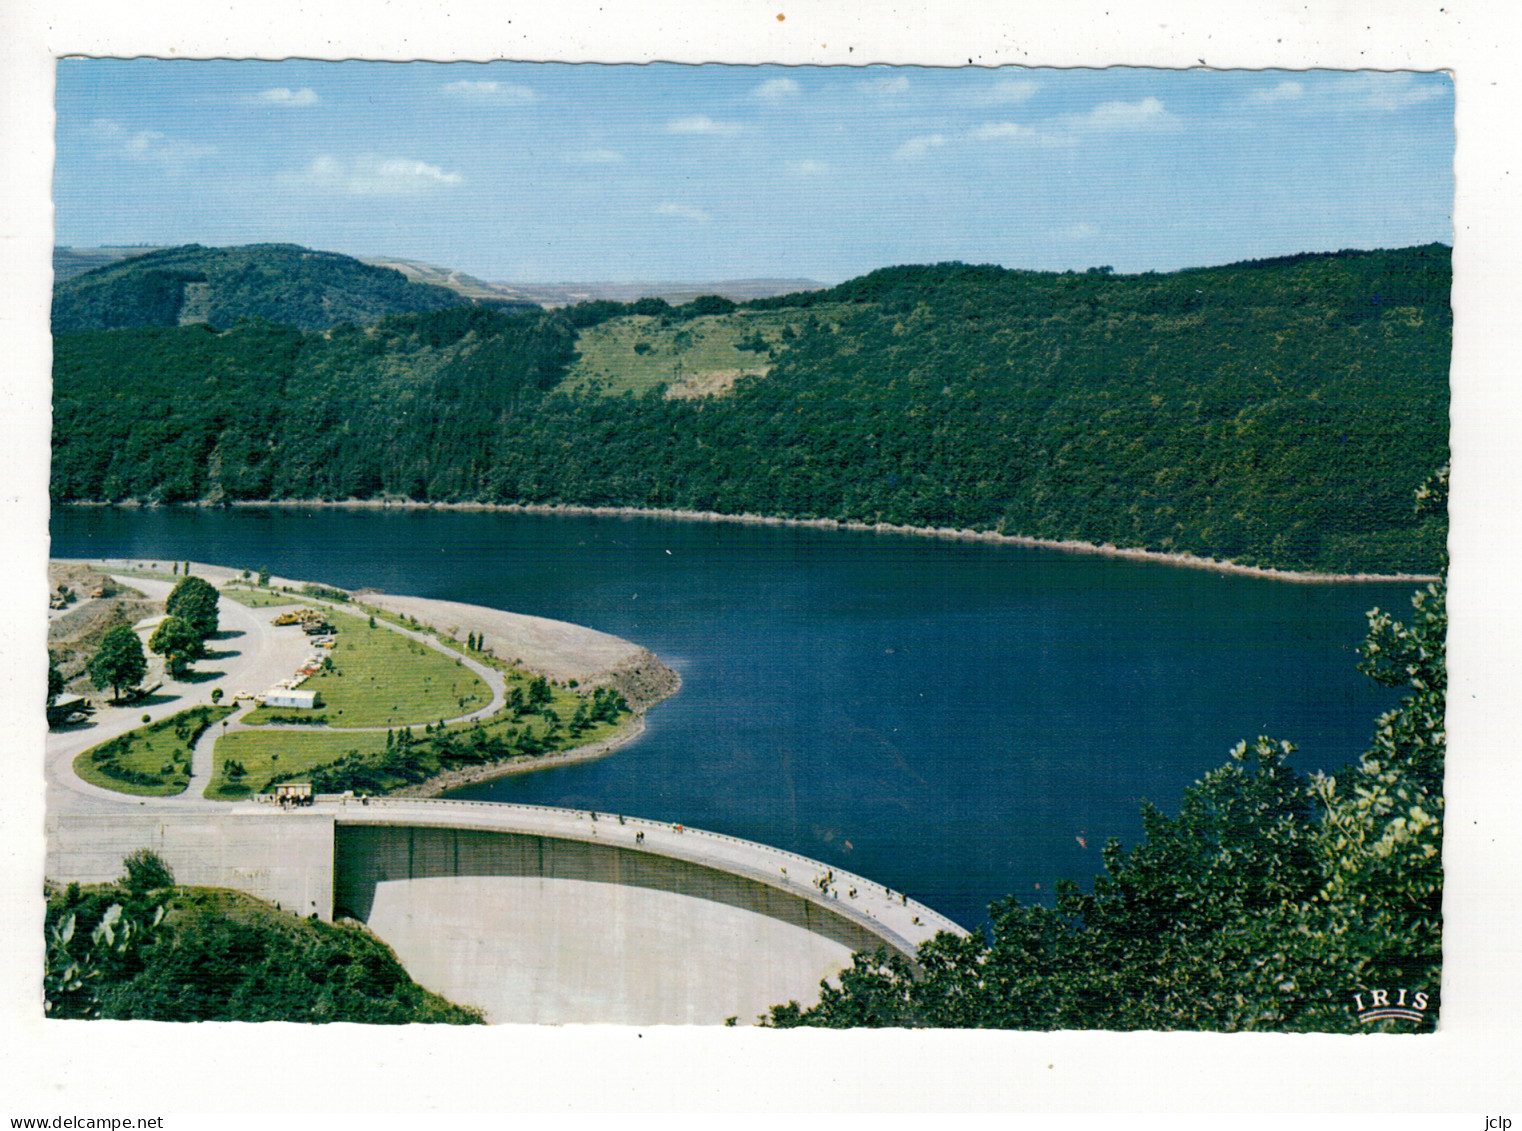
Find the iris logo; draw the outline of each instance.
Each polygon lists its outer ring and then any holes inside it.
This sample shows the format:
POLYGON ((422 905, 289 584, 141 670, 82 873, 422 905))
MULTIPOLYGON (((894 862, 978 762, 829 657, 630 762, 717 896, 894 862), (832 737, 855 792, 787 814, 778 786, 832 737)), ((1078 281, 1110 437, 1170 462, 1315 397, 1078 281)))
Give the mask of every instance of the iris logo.
POLYGON ((1381 1020, 1399 1019, 1417 1022, 1423 1020, 1428 1003, 1428 995, 1421 991, 1408 995, 1408 989, 1402 988, 1395 992, 1395 1000, 1391 1001, 1391 992, 1382 988, 1354 993, 1355 1015, 1362 1024, 1381 1020))

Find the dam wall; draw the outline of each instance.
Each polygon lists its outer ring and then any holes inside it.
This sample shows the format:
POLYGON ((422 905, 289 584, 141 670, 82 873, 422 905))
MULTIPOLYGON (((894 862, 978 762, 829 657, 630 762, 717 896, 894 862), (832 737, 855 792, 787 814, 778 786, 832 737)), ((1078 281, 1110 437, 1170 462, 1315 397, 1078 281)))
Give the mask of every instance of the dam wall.
POLYGON ((54 882, 105 883, 123 876, 123 857, 139 849, 151 849, 169 864, 178 884, 234 888, 303 916, 314 914, 324 920, 332 919, 333 815, 319 812, 287 812, 252 806, 222 807, 161 805, 134 810, 130 808, 48 815, 45 876, 54 882))
POLYGON ((898 892, 792 853, 726 835, 615 815, 543 807, 442 800, 329 798, 292 810, 253 802, 225 805, 157 801, 49 815, 47 877, 57 882, 105 883, 121 876, 123 856, 143 847, 162 855, 181 884, 232 887, 304 915, 355 917, 390 946, 415 981, 459 1003, 476 1006, 495 1023, 749 1024, 775 1004, 817 1002, 820 982, 849 967, 853 952, 887 947, 912 960, 918 945, 942 929, 961 934, 963 929, 898 892))
POLYGON ((541 835, 473 829, 387 825, 351 825, 340 821, 334 831, 334 912, 367 921, 372 912, 377 888, 390 882, 471 876, 608 884, 652 890, 728 906, 772 918, 835 941, 852 952, 883 946, 883 940, 864 927, 798 895, 705 865, 627 847, 570 840, 541 835))
POLYGON ((883 945, 867 928, 801 896, 700 864, 625 847, 528 834, 470 829, 339 824, 335 831, 335 907, 362 920, 393 948, 415 981, 456 1001, 478 1006, 493 1023, 718 1024, 731 1017, 749 1025, 772 1005, 796 999, 816 1001, 820 982, 848 967, 853 952, 883 945))

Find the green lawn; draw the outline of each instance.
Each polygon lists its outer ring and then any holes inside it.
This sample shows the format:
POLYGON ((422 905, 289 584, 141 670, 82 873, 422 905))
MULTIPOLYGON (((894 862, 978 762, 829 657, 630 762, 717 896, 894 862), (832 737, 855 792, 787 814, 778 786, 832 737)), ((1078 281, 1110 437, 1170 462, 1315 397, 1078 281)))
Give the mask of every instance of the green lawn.
MULTIPOLYGON (((280 729, 233 733, 220 738, 215 745, 213 777, 204 794, 212 800, 236 800, 264 790, 276 776, 299 775, 336 762, 353 753, 368 759, 379 759, 387 753, 387 732, 313 729, 309 731, 280 729), (229 761, 241 763, 245 772, 240 776, 228 775, 229 761)), ((601 721, 576 736, 570 736, 565 729, 583 698, 571 689, 555 687, 549 707, 563 720, 557 750, 592 744, 612 735, 629 720, 625 715, 616 723, 601 721)), ((518 716, 506 708, 486 722, 450 725, 444 731, 455 736, 479 731, 492 738, 526 730, 542 737, 547 726, 543 713, 518 716)), ((509 669, 509 694, 515 686, 526 690, 531 677, 522 672, 509 669)), ((421 724, 412 727, 414 737, 424 741, 428 736, 421 724)))
MULTIPOLYGON (((409 727, 416 744, 406 756, 431 775, 442 767, 428 751, 428 725, 472 710, 489 702, 489 688, 466 667, 383 626, 383 621, 433 634, 457 650, 504 673, 510 699, 515 688, 526 698, 534 676, 486 653, 469 650, 426 625, 380 610, 373 610, 377 627, 369 628, 367 617, 329 610, 340 641, 332 656, 338 672, 312 677, 301 686, 320 691, 325 706, 319 711, 330 728, 262 730, 225 735, 215 745, 213 778, 204 795, 213 800, 236 800, 267 789, 273 779, 303 775, 354 756, 379 765, 397 753, 387 749, 387 731, 358 731, 342 727, 370 726, 409 727), (229 762, 241 763, 243 775, 229 775, 229 762), (460 708, 460 696, 477 694, 479 699, 460 708), (427 703, 443 706, 442 710, 422 711, 427 703)), ((626 714, 616 723, 600 721, 572 737, 568 729, 578 707, 592 698, 552 684, 549 708, 562 720, 549 752, 591 744, 611 736, 629 721, 626 714)), ((450 735, 510 739, 527 733, 542 738, 548 726, 543 712, 516 714, 509 706, 484 723, 455 724, 443 729, 450 735)), ((276 714, 301 715, 288 708, 258 708, 243 719, 254 726, 276 714)), ((388 778, 387 789, 402 784, 401 779, 388 778)))
MULTIPOLYGON (((370 629, 365 618, 326 610, 337 631, 337 644, 330 654, 335 670, 312 676, 301 685, 302 690, 318 691, 329 726, 349 727, 417 725, 459 716, 489 704, 490 689, 475 673, 458 661, 378 624, 370 629)), ((243 721, 255 726, 268 721, 271 714, 294 714, 289 708, 258 708, 243 721)), ((299 632, 299 627, 289 626, 276 631, 299 632)))
POLYGON ((188 784, 192 747, 201 730, 232 713, 233 707, 201 707, 182 712, 102 743, 80 754, 74 761, 75 772, 87 782, 113 791, 142 796, 167 796, 182 793, 188 784))
POLYGON ((386 732, 352 732, 321 730, 308 732, 271 730, 256 733, 242 732, 225 735, 216 741, 213 776, 203 795, 212 800, 238 800, 253 792, 261 792, 273 776, 302 772, 337 761, 352 751, 368 756, 383 752, 386 742, 386 732), (243 764, 246 773, 240 778, 228 775, 229 760, 243 764))
MULTIPOLYGON (((800 331, 810 312, 790 311, 738 311, 730 314, 706 316, 661 327, 659 318, 633 315, 621 317, 581 331, 577 341, 578 356, 561 387, 568 391, 595 388, 613 396, 626 391, 641 393, 662 383, 672 385, 701 378, 705 374, 729 371, 765 371, 772 363, 767 351, 738 350, 735 345, 758 332, 770 344, 780 347, 784 326, 800 331)), ((815 311, 815 317, 826 318, 825 314, 815 311)))
POLYGON ((248 607, 262 607, 296 605, 303 603, 303 599, 295 594, 285 593, 270 590, 229 586, 221 589, 220 594, 248 607))
POLYGON ((92 566, 88 568, 107 576, 128 576, 177 582, 181 579, 180 575, 165 571, 144 568, 110 569, 92 566))

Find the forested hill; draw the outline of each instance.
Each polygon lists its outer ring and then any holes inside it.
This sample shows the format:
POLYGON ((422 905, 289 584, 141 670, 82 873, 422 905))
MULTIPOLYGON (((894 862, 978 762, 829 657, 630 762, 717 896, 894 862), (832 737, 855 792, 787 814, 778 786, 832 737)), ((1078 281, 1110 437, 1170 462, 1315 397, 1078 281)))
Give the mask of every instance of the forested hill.
POLYGON ((660 507, 962 527, 1229 558, 1247 564, 1349 572, 1436 571, 1447 528, 1443 516, 1415 517, 1411 492, 1447 459, 1450 251, 1432 245, 1404 250, 1310 255, 1168 274, 1038 273, 954 264, 884 269, 832 289, 743 303, 708 297, 676 308, 654 299, 515 314, 473 309, 393 316, 368 329, 341 327, 328 336, 250 321, 221 334, 203 325, 58 335, 55 350, 54 498, 159 501, 371 497, 660 507), (661 374, 692 387, 672 398, 661 374))
MULTIPOLYGON (((241 318, 255 317, 308 330, 325 330, 344 322, 370 324, 389 314, 432 311, 460 305, 465 299, 449 288, 411 282, 397 270, 368 265, 345 256, 282 243, 213 249, 191 244, 138 255, 60 280, 54 287, 52 322, 54 333, 187 324, 201 321, 222 330, 232 326, 241 318)), ((534 304, 505 302, 508 307, 530 308, 534 304)))

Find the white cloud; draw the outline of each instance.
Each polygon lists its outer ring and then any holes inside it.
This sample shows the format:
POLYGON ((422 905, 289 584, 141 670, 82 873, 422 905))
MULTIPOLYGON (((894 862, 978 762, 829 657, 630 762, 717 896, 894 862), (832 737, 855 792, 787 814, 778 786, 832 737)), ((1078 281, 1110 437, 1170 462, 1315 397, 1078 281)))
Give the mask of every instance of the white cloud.
POLYGON ((1030 99, 1040 88, 1040 84, 1033 80, 1025 79, 1002 79, 989 86, 969 91, 965 100, 975 105, 986 106, 1021 104, 1030 99))
POLYGON ((174 173, 201 158, 217 153, 216 147, 175 138, 156 130, 132 131, 111 119, 96 119, 91 124, 90 135, 111 152, 134 161, 154 164, 174 173))
POLYGON ((1073 145, 1077 142, 1071 134, 1050 132, 1046 129, 1008 121, 984 123, 970 130, 951 136, 939 133, 914 137, 901 144, 893 155, 896 160, 915 160, 924 158, 933 151, 948 145, 963 147, 973 145, 988 148, 993 146, 1026 145, 1049 147, 1073 145))
POLYGON ((1440 81, 1419 81, 1417 76, 1408 72, 1388 73, 1371 72, 1348 77, 1332 84, 1332 91, 1343 105, 1379 112, 1391 112, 1415 106, 1445 95, 1449 88, 1440 81))
POLYGON ((699 224, 707 225, 711 219, 710 215, 701 209, 689 206, 667 202, 659 205, 654 211, 658 215, 684 219, 699 224))
POLYGON ((303 171, 281 175, 284 184, 360 196, 395 195, 411 195, 463 183, 461 175, 421 161, 407 158, 383 158, 367 154, 346 163, 327 154, 313 159, 303 171))
POLYGON ((923 158, 932 150, 945 145, 947 140, 944 135, 938 134, 915 136, 906 141, 895 150, 893 157, 897 160, 913 160, 923 158))
POLYGON ((740 132, 740 124, 733 122, 716 120, 701 114, 676 118, 669 121, 666 127, 667 133, 731 136, 740 132))
POLYGON ((1304 96, 1304 87, 1296 81, 1284 80, 1273 87, 1256 90, 1249 94, 1248 101, 1261 105, 1268 105, 1299 100, 1304 96))
POLYGON ((317 105, 320 101, 319 97, 310 87, 296 90, 281 87, 263 90, 252 96, 252 100, 256 105, 299 108, 317 105))
POLYGON ((869 93, 881 95, 896 95, 906 93, 910 88, 910 81, 907 76, 899 74, 871 78, 858 84, 859 89, 869 93))
POLYGON ((1016 146, 1062 147, 1078 145, 1083 136, 1096 133, 1126 131, 1174 131, 1182 128, 1182 123, 1154 96, 1134 102, 1113 101, 1099 104, 1082 114, 1070 114, 1041 121, 1034 125, 1011 121, 988 122, 950 136, 940 133, 912 137, 893 153, 897 160, 923 159, 933 150, 947 145, 1016 146))
POLYGON ((1364 72, 1328 78, 1324 81, 1296 80, 1285 79, 1273 86, 1251 91, 1242 101, 1243 106, 1255 108, 1274 106, 1303 113, 1333 114, 1352 113, 1388 113, 1397 112, 1447 96, 1451 88, 1442 76, 1416 74, 1408 72, 1364 72))
POLYGON ((1075 241, 1092 239, 1099 235, 1099 228, 1093 224, 1085 221, 1075 223, 1056 230, 1051 233, 1056 238, 1075 241))
POLYGON ((770 103, 779 103, 797 97, 800 93, 799 83, 789 77, 778 77, 764 81, 751 91, 752 97, 770 103))
POLYGON ((1070 135, 1056 133, 1019 123, 1005 121, 986 124, 977 128, 967 135, 970 140, 982 142, 998 142, 1058 146, 1075 144, 1075 139, 1070 135))
POLYGON ((1112 101, 1097 105, 1085 114, 1068 117, 1066 121, 1074 127, 1096 130, 1178 129, 1182 125, 1177 118, 1166 110, 1162 102, 1155 97, 1148 97, 1135 102, 1112 101))
POLYGON ((806 177, 825 175, 831 171, 831 167, 827 162, 811 159, 787 161, 786 165, 787 171, 793 175, 806 177))
POLYGON ((443 85, 441 90, 447 96, 471 103, 500 105, 509 104, 521 104, 535 101, 538 97, 535 91, 525 86, 491 80, 460 80, 443 85))
POLYGON ((624 159, 621 153, 608 149, 601 148, 577 151, 567 155, 566 159, 572 163, 589 165, 621 163, 624 159))

